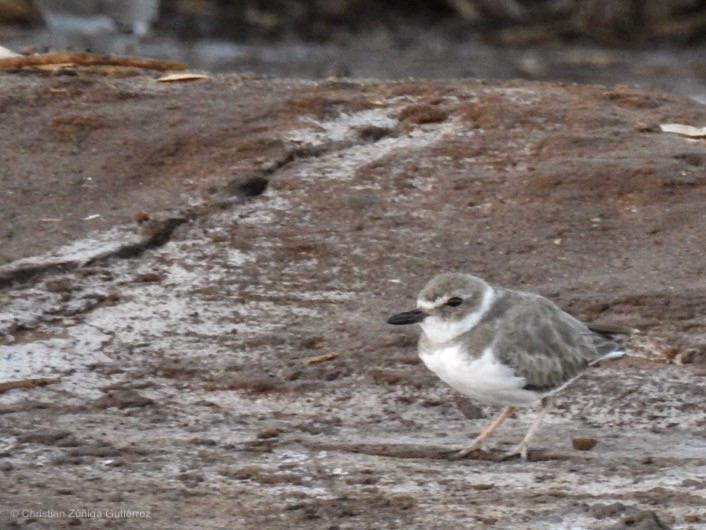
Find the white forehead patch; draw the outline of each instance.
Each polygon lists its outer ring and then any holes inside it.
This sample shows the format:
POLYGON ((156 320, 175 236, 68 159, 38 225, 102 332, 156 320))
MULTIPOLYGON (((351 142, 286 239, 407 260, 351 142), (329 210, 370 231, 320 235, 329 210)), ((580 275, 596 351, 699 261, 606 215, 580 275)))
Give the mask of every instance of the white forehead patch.
POLYGON ((419 298, 417 301, 417 307, 424 310, 431 310, 443 304, 448 298, 444 296, 445 297, 440 297, 430 302, 426 300, 419 298))

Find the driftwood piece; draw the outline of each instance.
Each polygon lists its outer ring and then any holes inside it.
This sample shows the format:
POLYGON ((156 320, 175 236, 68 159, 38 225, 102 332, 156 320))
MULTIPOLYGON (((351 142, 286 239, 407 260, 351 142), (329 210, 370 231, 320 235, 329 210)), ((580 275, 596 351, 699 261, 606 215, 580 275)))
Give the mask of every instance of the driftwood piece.
POLYGON ((49 53, 0 59, 0 70, 57 65, 86 66, 119 66, 149 69, 160 71, 180 71, 186 68, 183 63, 151 59, 147 58, 85 53, 66 52, 64 53, 49 53))
POLYGON ((45 377, 43 378, 37 378, 14 381, 0 382, 0 393, 3 393, 13 389, 25 389, 39 387, 62 382, 61 378, 51 378, 45 377))

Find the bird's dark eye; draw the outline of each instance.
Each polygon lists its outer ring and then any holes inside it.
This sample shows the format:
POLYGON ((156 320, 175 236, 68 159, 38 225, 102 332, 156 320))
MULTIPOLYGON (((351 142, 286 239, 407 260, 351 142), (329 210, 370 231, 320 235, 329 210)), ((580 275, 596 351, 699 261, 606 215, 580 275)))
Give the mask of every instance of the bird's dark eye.
POLYGON ((463 302, 462 298, 457 297, 453 297, 448 300, 446 304, 447 305, 451 307, 456 307, 462 304, 463 302))

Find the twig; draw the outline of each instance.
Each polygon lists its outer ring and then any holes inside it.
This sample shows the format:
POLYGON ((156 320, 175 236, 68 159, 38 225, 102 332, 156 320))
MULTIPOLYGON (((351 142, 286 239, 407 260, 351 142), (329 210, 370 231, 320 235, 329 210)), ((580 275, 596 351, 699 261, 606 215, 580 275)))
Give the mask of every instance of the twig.
POLYGON ((24 388, 24 389, 44 386, 46 385, 60 383, 62 378, 49 378, 45 377, 45 378, 28 379, 16 381, 0 382, 0 394, 10 390, 24 388))
POLYGON ((327 353, 321 355, 303 358, 302 360, 303 364, 307 365, 316 364, 324 362, 335 359, 341 355, 338 353, 327 353))
POLYGON ((135 57, 66 52, 67 53, 54 53, 38 54, 27 56, 12 57, 0 59, 0 70, 18 68, 68 64, 76 66, 94 66, 98 65, 134 67, 162 71, 178 71, 185 70, 186 66, 182 63, 135 57))

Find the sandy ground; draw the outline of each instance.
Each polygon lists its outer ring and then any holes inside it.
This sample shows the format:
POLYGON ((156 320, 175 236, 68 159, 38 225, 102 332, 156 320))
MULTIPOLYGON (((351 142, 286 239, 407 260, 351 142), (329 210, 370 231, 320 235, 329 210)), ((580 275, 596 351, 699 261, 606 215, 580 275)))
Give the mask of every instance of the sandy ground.
POLYGON ((512 82, 311 82, 224 76, 192 83, 161 84, 145 73, 130 77, 106 71, 66 76, 9 73, 0 76, 0 221, 0 382, 49 377, 61 382, 0 393, 0 528, 290 528, 697 529, 706 527, 705 309, 706 153, 703 142, 659 132, 659 123, 706 124, 706 107, 661 93, 626 88, 512 82), (496 410, 462 400, 424 369, 415 353, 416 332, 385 326, 386 316, 411 307, 418 289, 441 269, 470 271, 499 284, 538 291, 584 320, 640 328, 628 341, 629 357, 595 367, 560 396, 527 461, 494 462, 496 456, 519 440, 533 413, 523 410, 505 424, 483 453, 459 462, 449 456, 478 432, 496 410), (572 449, 574 438, 592 438, 598 442, 589 452, 572 449))

